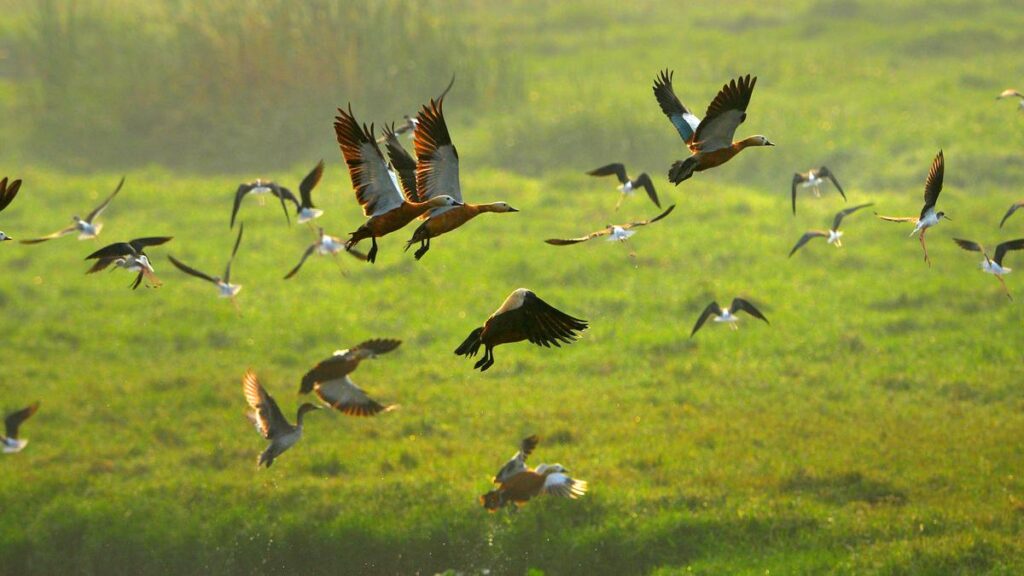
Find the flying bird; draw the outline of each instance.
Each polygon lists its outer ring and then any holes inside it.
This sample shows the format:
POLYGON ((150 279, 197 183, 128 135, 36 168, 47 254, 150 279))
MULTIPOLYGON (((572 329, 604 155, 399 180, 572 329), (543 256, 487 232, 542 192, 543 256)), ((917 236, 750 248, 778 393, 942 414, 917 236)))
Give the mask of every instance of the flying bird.
POLYGON ((845 201, 846 197, 843 189, 833 173, 826 166, 822 166, 816 169, 812 169, 804 173, 794 173, 791 191, 792 205, 792 209, 794 216, 796 212, 796 206, 797 188, 810 188, 813 190, 815 197, 820 197, 820 186, 826 180, 830 180, 845 201))
POLYGON ((588 172, 588 175, 600 177, 610 175, 615 175, 620 183, 619 189, 621 193, 615 207, 617 211, 626 195, 632 195, 638 188, 643 188, 652 202, 659 208, 662 208, 652 181, 647 173, 642 173, 634 180, 629 178, 624 165, 620 163, 612 163, 588 172))
MULTIPOLYGON (((410 137, 414 137, 416 128, 418 127, 419 118, 403 114, 403 124, 396 129, 393 123, 391 130, 395 135, 406 134, 410 137)), ((455 81, 454 73, 448 85, 435 100, 441 100, 445 97, 452 87, 455 81)), ((384 143, 388 135, 386 133, 377 139, 378 143, 384 143)))
POLYGON ((163 244, 170 241, 173 237, 147 237, 132 240, 128 242, 119 242, 108 245, 87 256, 85 260, 96 259, 96 263, 85 273, 90 274, 104 270, 112 264, 119 268, 123 268, 131 272, 137 272, 137 277, 131 286, 134 290, 140 285, 144 277, 155 287, 162 285, 154 274, 154 270, 148 257, 144 252, 144 248, 163 244))
POLYGON ((232 252, 222 277, 214 277, 193 268, 176 259, 172 255, 168 255, 168 258, 174 266, 184 273, 212 283, 218 288, 219 296, 223 298, 234 298, 242 288, 242 286, 230 283, 232 264, 239 247, 244 229, 244 223, 241 223, 239 230, 232 252))
POLYGON ((1024 200, 1020 200, 1012 204, 1002 219, 999 227, 1002 228, 1006 220, 1019 209, 1024 206, 1024 200))
POLYGON ((7 415, 4 420, 5 426, 5 434, 0 437, 0 444, 3 448, 3 453, 11 454, 19 452, 24 449, 28 442, 28 439, 18 439, 20 425, 35 414, 39 407, 40 403, 38 401, 27 407, 7 415))
POLYGON ((932 164, 925 184, 924 205, 918 217, 900 217, 878 216, 883 220, 893 222, 911 222, 915 224, 914 230, 909 235, 919 234, 919 238, 924 254, 924 260, 931 265, 925 241, 925 234, 930 227, 937 225, 942 218, 951 220, 944 212, 934 210, 943 185, 944 171, 944 158, 943 153, 940 149, 932 164))
POLYGON ((616 225, 608 225, 603 229, 578 238, 568 239, 548 239, 544 241, 549 244, 559 246, 570 245, 588 241, 592 239, 607 236, 607 241, 617 241, 624 242, 636 233, 635 228, 641 227, 658 221, 664 218, 674 210, 675 206, 674 204, 659 215, 651 219, 624 224, 616 225))
POLYGON ((674 163, 669 172, 669 180, 676 185, 690 178, 694 172, 703 171, 726 163, 748 146, 775 146, 764 135, 751 136, 737 142, 732 141, 738 126, 746 120, 746 112, 757 78, 747 75, 732 80, 723 86, 706 110, 704 119, 700 120, 682 104, 674 92, 672 85, 673 72, 665 70, 656 78, 653 89, 660 106, 692 153, 689 158, 674 163))
POLYGON ((269 440, 270 444, 258 457, 257 468, 264 465, 269 468, 275 459, 298 442, 302 438, 304 414, 319 408, 311 403, 304 403, 298 408, 295 426, 288 422, 275 401, 266 391, 260 383, 255 373, 250 368, 243 377, 243 392, 247 402, 252 411, 247 416, 264 439, 269 440))
POLYGON ((831 227, 828 231, 814 230, 807 231, 799 240, 788 255, 791 256, 808 242, 812 239, 818 237, 827 238, 827 243, 841 248, 842 244, 841 238, 844 234, 839 229, 842 221, 845 217, 863 208, 868 207, 873 205, 873 203, 866 203, 846 209, 836 213, 831 227))
POLYGON ((568 315, 554 308, 542 300, 533 292, 523 287, 512 292, 498 309, 490 316, 482 327, 474 329, 463 343, 455 350, 455 354, 472 358, 477 354, 481 345, 485 347, 484 356, 474 364, 474 368, 485 371, 494 364, 493 348, 499 345, 527 340, 536 345, 547 347, 551 346, 560 347, 561 343, 570 344, 579 337, 578 333, 588 328, 588 322, 568 315))
MULTIPOLYGON (((330 255, 335 255, 345 249, 345 243, 341 238, 326 234, 321 226, 318 230, 318 239, 311 244, 304 252, 299 262, 283 279, 289 279, 296 275, 310 255, 316 253, 323 256, 330 255)), ((349 250, 350 254, 361 259, 365 259, 365 255, 355 250, 349 250)))
POLYGON ((753 316, 770 324, 765 316, 751 303, 741 298, 734 298, 728 309, 723 309, 714 301, 709 304, 701 314, 693 328, 691 334, 691 339, 709 318, 714 317, 714 322, 719 323, 727 323, 731 329, 736 330, 737 326, 736 324, 739 320, 738 313, 744 311, 753 316))
POLYGON ((474 204, 464 203, 459 182, 459 160, 457 152, 450 138, 443 114, 443 101, 432 101, 424 106, 418 116, 419 124, 414 136, 415 149, 418 160, 416 171, 417 201, 429 201, 448 195, 456 200, 456 204, 433 208, 420 217, 426 219, 416 230, 406 245, 406 250, 418 241, 421 245, 413 254, 418 261, 429 250, 431 239, 456 229, 482 213, 507 213, 519 211, 503 201, 484 204, 474 204))
POLYGON ((1003 91, 996 99, 1014 98, 1018 98, 1018 110, 1024 113, 1024 94, 1016 90, 1011 88, 1003 91))
POLYGON ((1011 300, 1013 299, 1009 292, 1004 280, 1003 276, 1010 273, 1012 269, 1008 267, 1004 267, 1002 262, 1007 252, 1013 250, 1019 250, 1024 249, 1024 238, 1004 242, 997 245, 994 254, 994 258, 989 256, 985 248, 980 244, 973 241, 957 238, 952 239, 964 250, 982 253, 984 258, 980 266, 983 272, 993 274, 999 281, 1002 286, 1007 297, 1011 300))
POLYGON ((76 215, 72 217, 73 223, 67 227, 45 236, 21 241, 24 244, 37 244, 73 233, 77 231, 79 240, 86 240, 96 238, 100 233, 103 227, 102 223, 95 222, 96 218, 101 215, 120 191, 125 181, 123 176, 112 193, 83 219, 76 215))
POLYGON ((585 494, 588 488, 588 482, 570 477, 567 470, 560 464, 541 464, 532 470, 526 466, 525 460, 537 445, 539 439, 536 435, 523 439, 519 452, 500 470, 492 481, 499 486, 480 497, 481 505, 490 512, 494 512, 511 503, 514 511, 531 499, 540 495, 545 494, 571 499, 576 499, 585 494))
POLYGON ((290 219, 286 202, 289 201, 299 207, 299 202, 291 191, 286 188, 280 186, 273 182, 260 179, 256 179, 254 182, 239 184, 235 194, 230 223, 232 229, 243 199, 249 196, 256 196, 259 200, 260 206, 263 206, 265 202, 265 195, 270 194, 279 199, 287 220, 290 225, 290 219))
MULTIPOLYGON (((322 159, 301 182, 299 187, 301 202, 296 202, 297 214, 297 222, 300 224, 306 223, 322 216, 323 211, 316 208, 312 201, 311 195, 313 190, 318 184, 322 178, 324 167, 324 161, 322 159)), ((290 198, 294 201, 294 195, 290 198)))
POLYGON ((300 395, 314 392, 322 402, 334 409, 351 416, 372 416, 395 409, 397 405, 383 405, 368 396, 365 391, 353 382, 348 375, 354 371, 363 359, 371 359, 395 349, 402 343, 398 340, 388 339, 375 339, 363 342, 353 348, 337 351, 329 358, 320 362, 303 376, 300 387, 300 395))
POLYGON ((363 239, 371 238, 372 246, 367 256, 367 262, 375 262, 378 247, 376 239, 402 228, 431 208, 458 206, 461 202, 448 195, 440 195, 421 201, 416 198, 404 198, 392 177, 374 136, 373 126, 360 126, 354 117, 350 106, 347 112, 339 108, 334 124, 337 140, 347 164, 357 200, 368 220, 353 233, 345 244, 346 251, 363 239))
MULTIPOLYGON (((8 184, 8 178, 0 179, 0 211, 3 211, 15 198, 21 186, 22 180, 18 179, 12 181, 8 184)), ((4 233, 4 232, 0 231, 0 241, 8 241, 13 239, 4 233)))

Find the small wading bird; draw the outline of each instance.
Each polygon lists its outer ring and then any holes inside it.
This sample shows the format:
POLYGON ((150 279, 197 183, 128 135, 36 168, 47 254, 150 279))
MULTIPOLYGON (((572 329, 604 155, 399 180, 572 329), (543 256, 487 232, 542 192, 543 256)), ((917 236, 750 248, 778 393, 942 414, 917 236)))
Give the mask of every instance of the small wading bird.
MULTIPOLYGON (((296 275, 310 255, 314 253, 324 256, 331 255, 335 255, 346 248, 345 242, 340 238, 332 235, 325 234, 323 228, 318 228, 318 239, 311 244, 304 252, 299 262, 283 279, 289 279, 296 275)), ((367 255, 355 249, 348 249, 348 253, 359 260, 367 260, 367 255)))
POLYGON ((893 217, 878 215, 883 220, 893 222, 911 222, 915 224, 914 230, 908 236, 919 234, 919 240, 924 253, 924 260, 931 265, 925 241, 925 234, 930 227, 937 225, 942 218, 951 220, 944 212, 935 210, 935 206, 942 188, 944 175, 944 157, 941 150, 934 159, 925 184, 924 205, 918 217, 893 217))
POLYGON ((249 196, 256 196, 259 200, 260 207, 265 204, 265 195, 270 194, 279 199, 287 220, 290 225, 290 219, 286 202, 291 201, 298 207, 299 203, 292 192, 286 188, 280 186, 273 182, 260 179, 257 179, 253 182, 240 184, 236 191, 232 211, 230 223, 232 229, 243 199, 249 196))
MULTIPOLYGON (((392 123, 391 131, 396 135, 408 133, 409 137, 414 137, 417 126, 419 121, 417 117, 412 117, 404 113, 403 118, 404 122, 396 129, 392 123)), ((436 99, 439 101, 445 97, 452 87, 455 81, 454 73, 448 85, 436 99)), ((387 132, 378 139, 378 143, 384 143, 388 136, 387 132)))
POLYGON ((1013 205, 1012 204, 1002 219, 999 227, 1002 228, 1008 218, 1013 214, 1019 209, 1024 206, 1024 200, 1015 202, 1013 205))
POLYGON ((242 288, 242 286, 230 283, 232 264, 238 250, 242 237, 244 229, 244 223, 241 223, 239 231, 231 255, 225 269, 223 277, 214 277, 192 268, 168 254, 168 258, 174 266, 184 273, 207 281, 213 283, 218 289, 220 298, 234 298, 242 288))
POLYGON ((39 407, 40 403, 38 401, 23 409, 9 414, 5 417, 5 435, 0 437, 0 444, 3 448, 3 453, 9 454, 19 452, 24 449, 28 442, 28 439, 18 439, 19 428, 25 421, 35 414, 39 407))
POLYGON ((1011 88, 1003 91, 996 99, 1015 98, 1019 98, 1018 107, 1018 111, 1024 112, 1024 94, 1023 94, 1016 90, 1011 88))
POLYGON ((243 392, 247 402, 252 410, 247 416, 265 440, 269 440, 270 444, 258 457, 257 468, 264 465, 269 468, 275 459, 298 442, 302 435, 304 414, 318 409, 314 404, 304 403, 298 408, 295 426, 288 422, 275 401, 265 390, 252 370, 248 370, 243 377, 243 392))
POLYGON ((116 266, 138 274, 131 286, 134 290, 140 285, 144 277, 148 280, 151 286, 156 287, 162 284, 154 274, 154 270, 144 250, 145 247, 160 245, 170 241, 173 237, 147 237, 124 242, 113 243, 100 249, 86 257, 86 261, 92 259, 97 260, 86 273, 91 274, 104 270, 112 264, 116 266))
POLYGON ((511 293, 498 310, 489 317, 483 326, 472 331, 465 341, 455 351, 456 355, 471 357, 476 355, 481 345, 485 347, 484 355, 473 367, 485 371, 494 364, 493 348, 501 344, 511 343, 527 340, 534 344, 546 347, 560 347, 561 343, 570 344, 578 338, 578 333, 586 329, 588 325, 587 321, 572 317, 554 308, 542 300, 528 289, 520 288, 511 293))
POLYGON ((821 196, 820 189, 821 184, 826 180, 830 180, 845 201, 846 197, 843 189, 833 173, 826 166, 822 166, 816 169, 812 169, 805 173, 795 173, 793 177, 791 190, 792 206, 793 215, 796 211, 797 188, 811 188, 816 198, 821 196))
POLYGON ((118 194, 126 180, 123 176, 112 193, 99 205, 94 209, 83 219, 76 215, 72 217, 73 224, 65 228, 48 235, 39 238, 24 240, 20 242, 24 244, 37 244, 73 233, 77 231, 79 240, 86 240, 96 238, 100 233, 103 227, 102 223, 94 222, 95 219, 100 216, 118 194))
POLYGON ((618 225, 609 225, 603 229, 578 238, 568 239, 548 239, 544 241, 549 244, 559 246, 576 244, 596 238, 607 236, 607 241, 615 241, 624 242, 636 233, 635 228, 641 227, 658 221, 664 218, 674 210, 675 205, 672 205, 657 217, 647 220, 618 225))
POLYGON ((438 195, 420 203, 412 198, 406 199, 398 189, 379 148, 375 140, 373 126, 359 126, 350 109, 346 111, 339 108, 334 124, 337 140, 347 164, 357 200, 368 220, 353 233, 345 244, 346 250, 350 250, 354 245, 366 238, 371 239, 372 246, 365 260, 375 262, 378 247, 376 239, 402 228, 431 208, 458 206, 460 202, 448 195, 438 195))
POLYGON ((996 246, 994 258, 991 259, 984 247, 980 244, 970 240, 955 238, 953 240, 964 250, 982 253, 984 258, 980 266, 983 272, 993 274, 999 281, 1002 286, 1007 297, 1011 300, 1013 299, 1009 292, 1004 280, 1003 276, 1010 273, 1012 269, 1008 267, 1003 267, 1002 262, 1007 252, 1011 250, 1019 250, 1024 249, 1024 238, 1009 241, 1001 243, 996 246))
POLYGON ((418 261, 429 250, 431 239, 456 229, 482 213, 507 213, 519 211, 502 201, 485 204, 464 204, 459 179, 459 158, 449 134, 443 114, 443 101, 433 101, 424 106, 418 116, 419 124, 414 136, 415 149, 418 160, 416 171, 416 188, 418 200, 430 201, 448 194, 457 201, 455 205, 433 208, 421 217, 426 219, 416 230, 406 245, 406 250, 418 241, 421 245, 413 254, 418 261))
POLYGON ((708 319, 713 316, 716 323, 727 323, 732 330, 736 330, 738 328, 736 324, 739 320, 738 313, 744 311, 755 317, 764 321, 770 324, 765 316, 751 303, 741 298, 734 298, 728 309, 723 309, 714 301, 709 304, 700 315, 691 333, 691 339, 708 319))
POLYGON ((652 181, 647 173, 642 173, 634 180, 629 178, 624 165, 620 163, 613 163, 593 170, 586 173, 589 175, 599 177, 611 175, 615 175, 620 183, 619 189, 621 193, 614 209, 618 210, 624 198, 628 195, 632 195, 636 189, 643 188, 652 202, 659 208, 662 208, 652 181))
MULTIPOLYGON (((300 224, 306 223, 322 216, 323 211, 315 207, 311 197, 312 191, 318 184, 322 178, 324 167, 324 161, 322 159, 314 168, 301 182, 299 187, 301 202, 296 201, 297 215, 297 222, 300 224)), ((292 199, 294 202, 294 195, 292 199)))
POLYGON ((708 107, 703 120, 699 120, 683 105, 674 92, 672 85, 672 72, 664 70, 655 81, 653 90, 660 106, 692 153, 689 158, 674 163, 669 172, 669 180, 677 185, 691 177, 693 173, 715 167, 727 162, 747 147, 758 146, 775 146, 765 136, 755 135, 733 143, 736 128, 746 120, 746 112, 757 78, 748 75, 734 79, 724 85, 708 107))
POLYGON ((398 340, 388 339, 375 339, 363 342, 350 349, 337 351, 329 358, 320 362, 303 376, 299 392, 304 395, 314 391, 321 401, 334 409, 351 416, 372 416, 397 409, 397 405, 383 405, 371 398, 347 376, 359 366, 361 360, 370 359, 396 349, 402 342, 398 340))
POLYGON ((794 246, 789 254, 790 257, 798 250, 806 244, 812 239, 818 237, 827 238, 827 242, 837 247, 837 248, 842 246, 841 238, 844 232, 838 231, 843 218, 863 208, 868 207, 873 205, 873 203, 866 203, 846 209, 836 213, 831 227, 828 231, 812 230, 805 233, 794 246))
POLYGON ((535 435, 522 440, 520 449, 501 469, 492 481, 499 487, 480 497, 480 502, 489 512, 494 512, 512 502, 514 511, 534 497, 545 494, 572 499, 576 499, 585 494, 588 488, 586 481, 571 478, 565 468, 559 464, 541 464, 531 471, 524 462, 539 442, 539 438, 535 435))
MULTIPOLYGON (((22 181, 18 179, 12 181, 8 185, 8 179, 5 177, 0 180, 0 211, 3 211, 13 200, 16 196, 20 188, 22 181)), ((0 230, 0 241, 8 241, 13 239, 0 230)))

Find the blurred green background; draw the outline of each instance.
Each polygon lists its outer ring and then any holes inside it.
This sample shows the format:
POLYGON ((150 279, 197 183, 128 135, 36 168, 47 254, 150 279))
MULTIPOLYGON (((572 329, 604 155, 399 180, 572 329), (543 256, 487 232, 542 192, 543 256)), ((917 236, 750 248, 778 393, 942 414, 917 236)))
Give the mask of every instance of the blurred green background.
MULTIPOLYGON (((94 205, 126 174, 125 188, 108 211, 100 241, 0 246, 0 410, 42 399, 42 409, 24 428, 28 449, 0 460, 0 574, 434 574, 1017 574, 1024 571, 1023 314, 949 237, 992 243, 1024 235, 1024 215, 996 228, 1009 203, 1024 197, 1024 114, 995 96, 1008 85, 1024 89, 1024 7, 1014 1, 550 2, 0 0, 0 174, 26 179, 21 194, 0 217, 0 229, 20 239, 54 231, 94 205), (366 123, 396 122, 442 90, 453 73, 457 80, 444 109, 459 156, 467 201, 509 201, 520 214, 485 216, 438 240, 420 263, 400 250, 413 228, 383 238, 377 265, 312 258, 295 280, 281 280, 313 238, 305 227, 286 227, 276 206, 242 205, 246 234, 235 268, 240 314, 203 284, 171 270, 166 253, 208 272, 220 271, 235 237, 227 225, 236 184, 263 175, 292 187, 323 156, 328 170, 314 195, 328 232, 342 236, 363 222, 330 126, 336 107, 348 105, 366 123), (352 377, 375 397, 403 408, 370 420, 312 413, 303 442, 258 475, 252 468, 263 443, 242 416, 241 375, 252 366, 291 418, 302 372, 332 351, 371 337, 403 338, 400 350, 362 366, 352 377), (686 153, 652 96, 651 83, 660 69, 675 69, 675 92, 699 115, 726 80, 748 72, 760 77, 740 135, 766 134, 778 147, 752 150, 675 188, 664 180, 669 164, 686 153), (845 220, 844 250, 813 242, 790 260, 785 255, 805 229, 825 227, 845 204, 827 186, 820 200, 802 191, 795 218, 788 207, 791 174, 826 163, 839 177, 852 204, 873 201, 881 213, 916 214, 929 164, 941 147, 948 163, 940 207, 953 217, 928 235, 934 266, 928 269, 908 228, 876 221, 868 209, 845 220), (520 285, 593 325, 580 342, 556 351, 521 344, 497 349, 497 364, 483 376, 450 352, 520 285), (540 498, 518 513, 489 515, 475 501, 521 437, 543 436, 532 463, 559 461, 593 488, 577 503, 540 498), (615 183, 583 174, 612 160, 651 174, 672 215, 621 246, 599 242, 559 249, 541 243, 657 213, 640 195, 615 212, 615 183), (107 242, 166 233, 176 239, 151 251, 164 287, 131 292, 124 272, 85 277, 84 256, 107 242), (710 325, 690 340, 691 325, 710 299, 725 303, 737 294, 755 300, 773 324, 744 320, 738 333, 710 325)), ((1006 281, 1019 300, 1024 292, 1014 273, 1006 281)))

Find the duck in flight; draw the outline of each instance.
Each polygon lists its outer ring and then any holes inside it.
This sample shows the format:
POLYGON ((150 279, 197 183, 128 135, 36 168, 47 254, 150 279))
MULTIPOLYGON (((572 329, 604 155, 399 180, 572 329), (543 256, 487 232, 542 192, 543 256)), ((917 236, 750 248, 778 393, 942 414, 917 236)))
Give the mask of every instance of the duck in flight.
POLYGON ((674 163, 669 172, 669 180, 676 185, 690 178, 694 172, 703 171, 726 163, 748 146, 775 146, 764 135, 751 136, 737 142, 732 141, 738 126, 746 120, 746 112, 757 78, 748 75, 737 78, 724 85, 708 107, 703 120, 699 119, 683 105, 674 92, 672 85, 673 72, 665 70, 656 78, 653 89, 656 98, 663 112, 669 119, 692 154, 689 158, 674 163))
POLYGON ((248 370, 243 377, 243 393, 251 411, 247 416, 264 439, 271 443, 258 457, 257 468, 261 466, 270 467, 275 459, 297 443, 302 438, 304 414, 319 409, 311 403, 304 403, 298 408, 295 426, 287 421, 276 402, 266 391, 252 370, 248 370))
POLYGON ((459 180, 459 161, 458 154, 451 140, 443 114, 443 101, 433 101, 424 106, 418 116, 418 127, 414 137, 415 150, 418 160, 416 170, 416 200, 429 201, 447 195, 457 200, 454 205, 433 208, 419 218, 426 219, 414 232, 405 249, 418 242, 420 246, 414 253, 415 259, 420 260, 430 248, 431 239, 456 229, 483 213, 510 213, 519 211, 503 201, 481 204, 464 203, 459 180))
MULTIPOLYGON (((0 180, 0 211, 3 211, 15 198, 21 186, 22 181, 19 178, 8 183, 8 178, 5 177, 0 180)), ((13 240, 6 233, 0 231, 0 241, 6 241, 13 240)))
POLYGON ((993 274, 999 281, 1007 297, 1011 300, 1013 299, 1005 283, 1003 276, 1010 273, 1012 269, 1003 265, 1003 260, 1008 251, 1024 249, 1024 238, 1004 242, 997 245, 994 253, 994 257, 990 257, 985 248, 980 244, 970 240, 956 238, 952 239, 964 250, 982 253, 984 258, 980 266, 983 272, 993 274))
POLYGON ((796 206, 797 188, 810 188, 813 190, 815 197, 820 197, 820 186, 826 180, 830 180, 845 201, 846 197, 843 189, 833 173, 826 166, 822 166, 803 173, 794 173, 791 189, 792 209, 794 216, 796 212, 796 206))
POLYGON ((375 139, 373 127, 360 126, 349 108, 347 112, 339 108, 334 124, 337 140, 347 164, 357 200, 368 220, 351 234, 345 245, 347 251, 364 239, 369 238, 373 244, 366 258, 371 263, 375 262, 378 248, 377 238, 399 230, 430 209, 435 208, 458 206, 462 203, 448 194, 434 196, 423 201, 403 196, 396 185, 375 139))
POLYGON ((257 179, 253 182, 240 184, 236 191, 231 215, 230 226, 232 229, 242 202, 246 197, 253 196, 257 197, 261 207, 265 202, 264 197, 269 194, 279 199, 287 221, 290 225, 290 219, 286 202, 291 201, 294 205, 299 206, 299 202, 291 191, 286 188, 282 187, 271 181, 257 179))
POLYGON ((91 274, 107 269, 111 264, 138 274, 131 286, 135 290, 145 277, 152 287, 159 287, 161 283, 154 274, 154 270, 144 248, 163 244, 170 241, 173 237, 147 237, 132 240, 128 242, 119 242, 108 245, 87 256, 86 260, 94 259, 96 261, 86 273, 91 274))
POLYGON ((873 203, 866 203, 846 209, 836 213, 831 227, 828 231, 815 230, 811 230, 805 233, 798 241, 789 254, 789 258, 798 250, 812 239, 818 237, 827 238, 827 243, 841 248, 842 244, 841 238, 844 233, 838 229, 845 217, 863 208, 868 207, 873 205, 873 203))
POLYGON ((174 266, 184 273, 200 279, 205 280, 215 285, 219 292, 220 298, 234 298, 242 288, 242 285, 231 284, 230 280, 233 261, 237 253, 242 237, 244 229, 244 223, 241 223, 239 230, 232 252, 222 277, 214 277, 193 268, 176 259, 172 255, 168 255, 168 258, 174 266))
POLYGON ((363 342, 353 348, 337 351, 329 358, 320 362, 303 376, 300 387, 299 394, 314 392, 323 403, 338 411, 351 416, 371 416, 396 409, 397 405, 383 405, 370 397, 348 377, 359 365, 362 360, 371 359, 395 349, 402 343, 398 340, 388 339, 376 339, 363 342))
POLYGON ((22 244, 36 244, 77 232, 79 240, 86 240, 96 238, 103 228, 103 224, 94 221, 99 217, 121 190, 125 180, 123 176, 112 193, 83 219, 76 215, 72 217, 73 223, 69 226, 48 235, 33 239, 21 240, 22 244))
POLYGON ((5 426, 5 434, 0 437, 0 443, 3 453, 10 454, 19 452, 24 449, 29 440, 19 438, 19 428, 23 423, 36 413, 40 404, 38 401, 27 407, 7 415, 4 420, 5 426))
POLYGON ((619 189, 621 193, 614 209, 618 210, 624 198, 633 194, 636 189, 643 188, 652 202, 660 209, 661 205, 652 181, 646 172, 640 174, 635 180, 628 177, 624 164, 620 163, 612 163, 586 173, 592 176, 601 177, 611 175, 615 175, 620 183, 619 189))
POLYGON ((538 443, 540 438, 534 435, 522 440, 520 449, 498 472, 492 482, 499 486, 479 498, 482 506, 490 512, 494 512, 511 503, 513 512, 533 498, 543 494, 572 499, 577 499, 585 494, 588 488, 588 482, 570 477, 567 470, 560 464, 541 464, 533 469, 528 468, 525 462, 538 443))
POLYGON ((739 321, 738 312, 745 312, 770 324, 765 316, 752 304, 748 301, 741 298, 734 298, 732 302, 728 308, 723 309, 714 301, 709 304, 704 310, 693 327, 691 334, 691 339, 708 319, 713 317, 715 323, 727 323, 732 330, 736 330, 738 328, 736 324, 739 321))
POLYGON ((925 241, 925 235, 928 229, 938 224, 942 218, 952 220, 942 212, 935 209, 938 198, 942 188, 944 176, 944 158, 943 153, 940 149, 932 164, 925 184, 924 205, 918 217, 894 217, 878 215, 883 220, 893 222, 910 222, 916 224, 909 236, 917 234, 924 253, 924 260, 931 265, 925 241))
POLYGON ((579 336, 579 332, 587 329, 588 325, 587 321, 572 317, 554 308, 542 300, 533 292, 522 287, 510 294, 501 306, 487 320, 483 326, 473 330, 467 338, 455 351, 455 355, 474 357, 482 344, 485 348, 484 356, 473 366, 483 372, 494 364, 493 348, 499 345, 527 340, 536 345, 547 347, 551 346, 560 347, 562 343, 571 345, 579 336))
POLYGON ((615 241, 624 242, 636 233, 636 228, 651 224, 664 218, 670 214, 676 206, 674 204, 659 215, 652 219, 617 225, 608 225, 603 229, 578 238, 566 239, 548 239, 544 241, 549 244, 559 246, 570 245, 585 242, 594 238, 607 237, 607 241, 615 241))

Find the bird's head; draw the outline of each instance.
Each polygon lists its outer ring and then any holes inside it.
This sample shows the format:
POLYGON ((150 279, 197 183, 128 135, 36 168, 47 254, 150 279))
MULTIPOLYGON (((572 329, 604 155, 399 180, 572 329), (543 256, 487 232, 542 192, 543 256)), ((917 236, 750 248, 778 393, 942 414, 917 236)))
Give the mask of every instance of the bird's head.
POLYGON ((536 473, 542 475, 557 473, 568 473, 568 471, 565 467, 560 464, 540 464, 536 469, 536 473))
POLYGON ((464 204, 448 195, 441 195, 432 198, 426 203, 432 208, 447 207, 460 206, 464 204))
POLYGON ((299 407, 297 415, 297 422, 301 423, 305 414, 309 412, 319 410, 320 408, 314 404, 308 403, 304 403, 299 407))
POLYGON ((0 241, 8 241, 13 239, 4 233, 5 232, 0 231, 0 241))
POLYGON ((500 201, 502 202, 496 202, 489 204, 489 210, 493 212, 503 213, 508 212, 518 212, 519 210, 512 207, 506 202, 500 201))
POLYGON ((768 138, 762 135, 755 135, 747 138, 748 144, 755 146, 776 146, 768 138))
POLYGON ((941 211, 936 213, 936 217, 939 219, 944 219, 952 221, 952 219, 947 216, 944 212, 941 211))

